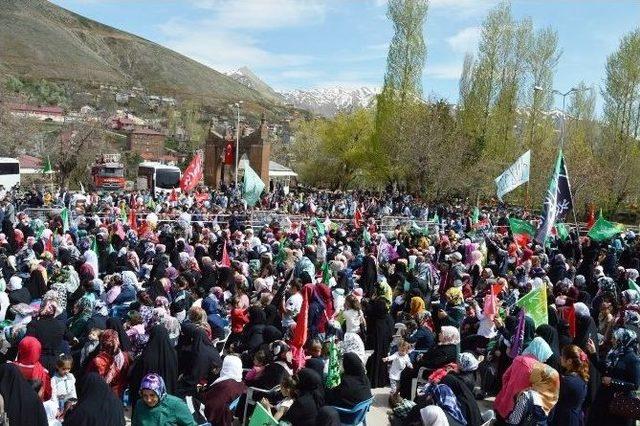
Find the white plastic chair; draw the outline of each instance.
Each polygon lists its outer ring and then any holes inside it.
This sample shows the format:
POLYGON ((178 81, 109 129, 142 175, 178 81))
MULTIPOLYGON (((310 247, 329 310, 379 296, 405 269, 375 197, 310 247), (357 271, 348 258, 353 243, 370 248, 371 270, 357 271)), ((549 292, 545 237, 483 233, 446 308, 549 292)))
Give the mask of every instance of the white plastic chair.
POLYGON ((268 394, 276 392, 280 390, 280 385, 278 385, 268 390, 255 387, 248 387, 245 401, 243 417, 243 426, 247 424, 249 420, 247 417, 248 409, 249 405, 255 405, 258 401, 254 399, 254 394, 257 393, 264 394, 268 394))

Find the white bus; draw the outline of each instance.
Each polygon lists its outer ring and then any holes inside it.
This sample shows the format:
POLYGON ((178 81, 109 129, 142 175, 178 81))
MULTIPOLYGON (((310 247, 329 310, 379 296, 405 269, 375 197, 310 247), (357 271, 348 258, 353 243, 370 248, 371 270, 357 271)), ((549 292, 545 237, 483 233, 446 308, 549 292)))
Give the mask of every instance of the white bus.
POLYGON ((6 190, 11 190, 15 186, 20 184, 20 167, 19 162, 17 159, 5 157, 0 157, 0 183, 4 188, 6 190))
POLYGON ((146 190, 150 191, 154 194, 165 192, 180 191, 180 185, 181 173, 180 169, 176 166, 165 165, 158 162, 141 162, 138 168, 138 175, 135 187, 139 190, 146 190))

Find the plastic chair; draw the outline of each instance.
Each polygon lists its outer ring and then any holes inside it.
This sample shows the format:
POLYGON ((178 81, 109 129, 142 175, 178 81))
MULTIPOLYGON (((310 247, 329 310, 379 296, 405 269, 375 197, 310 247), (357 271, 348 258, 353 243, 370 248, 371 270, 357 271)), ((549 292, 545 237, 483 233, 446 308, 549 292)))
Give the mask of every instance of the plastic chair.
POLYGON ((253 397, 255 393, 266 394, 274 393, 280 390, 280 384, 270 389, 263 389, 255 387, 248 387, 246 395, 245 403, 244 407, 243 420, 242 424, 245 425, 248 423, 249 419, 247 418, 248 408, 250 405, 254 405, 259 401, 253 397))
POLYGON ((370 399, 363 401, 350 409, 343 408, 334 406, 332 408, 336 409, 339 415, 341 424, 343 425, 354 426, 362 424, 366 426, 366 415, 370 408, 375 397, 371 397, 370 399))
POLYGON ((225 327, 224 332, 225 330, 225 337, 222 339, 220 339, 215 342, 215 346, 218 351, 218 352, 222 354, 226 345, 226 343, 231 334, 231 328, 229 327, 225 327))
POLYGON ((412 379, 411 398, 412 402, 414 400, 417 392, 418 385, 428 383, 428 374, 434 371, 425 367, 421 367, 418 371, 417 377, 412 379))
POLYGON ((495 414, 494 410, 489 409, 481 413, 481 415, 483 422, 481 426, 488 426, 492 424, 494 422, 495 418, 495 414))
POLYGON ((231 402, 229 406, 229 410, 232 412, 236 412, 235 411, 241 398, 240 396, 235 399, 235 400, 231 402))

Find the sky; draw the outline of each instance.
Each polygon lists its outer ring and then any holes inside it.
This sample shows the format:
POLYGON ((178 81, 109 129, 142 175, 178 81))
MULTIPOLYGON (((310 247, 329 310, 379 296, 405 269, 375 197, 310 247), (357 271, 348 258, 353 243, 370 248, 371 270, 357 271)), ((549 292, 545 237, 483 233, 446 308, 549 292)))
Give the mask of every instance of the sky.
MULTIPOLYGON (((57 4, 82 15, 161 44, 225 73, 246 65, 268 84, 278 90, 304 89, 336 86, 351 87, 380 87, 384 76, 388 44, 393 34, 392 26, 386 15, 386 0, 84 0, 52 0, 57 4)), ((511 5, 515 18, 531 17, 535 28, 551 27, 557 30, 562 51, 553 87, 564 92, 581 81, 599 91, 604 79, 604 68, 607 56, 616 50, 621 36, 640 26, 640 0, 514 0, 511 5)), ((476 52, 480 26, 488 11, 497 4, 497 0, 431 0, 424 28, 427 55, 423 76, 424 97, 457 101, 459 79, 465 52, 476 52)))

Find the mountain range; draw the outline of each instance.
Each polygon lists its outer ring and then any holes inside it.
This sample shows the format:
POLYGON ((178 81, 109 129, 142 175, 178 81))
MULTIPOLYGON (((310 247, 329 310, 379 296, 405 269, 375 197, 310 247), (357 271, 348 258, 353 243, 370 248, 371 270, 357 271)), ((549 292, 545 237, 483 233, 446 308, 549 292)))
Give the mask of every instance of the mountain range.
POLYGON ((243 67, 227 74, 227 75, 240 83, 258 92, 265 97, 298 109, 308 110, 314 114, 329 117, 341 112, 347 112, 355 108, 370 106, 374 98, 379 93, 376 89, 365 87, 356 88, 330 87, 277 92, 261 79, 247 67, 243 67))
POLYGON ((151 41, 100 23, 77 14, 44 0, 0 0, 0 78, 11 75, 30 80, 46 80, 77 83, 82 86, 95 87, 104 84, 125 88, 142 87, 150 93, 180 99, 192 99, 208 105, 223 106, 242 98, 246 105, 281 112, 294 108, 307 110, 317 115, 332 116, 341 111, 347 111, 355 107, 369 105, 376 92, 369 88, 349 89, 336 87, 323 89, 300 90, 278 93, 245 66, 231 73, 224 74, 151 41))

